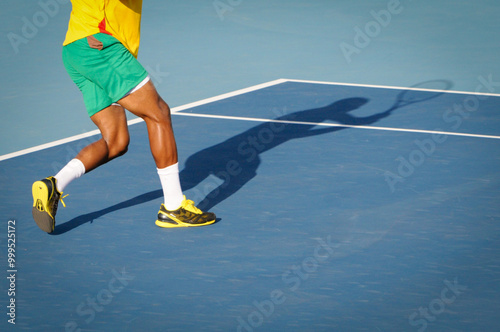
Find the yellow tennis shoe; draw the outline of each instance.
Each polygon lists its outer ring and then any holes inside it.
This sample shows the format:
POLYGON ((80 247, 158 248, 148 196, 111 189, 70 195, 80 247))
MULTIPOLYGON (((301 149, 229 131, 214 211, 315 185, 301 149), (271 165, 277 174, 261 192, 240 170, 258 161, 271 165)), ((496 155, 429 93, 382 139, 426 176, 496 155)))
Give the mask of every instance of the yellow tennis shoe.
POLYGON ((193 201, 189 200, 188 201, 184 195, 184 199, 181 205, 181 207, 176 210, 171 211, 166 209, 165 205, 161 203, 161 207, 158 213, 158 218, 155 223, 157 226, 166 228, 185 227, 192 227, 203 226, 212 224, 216 221, 216 217, 214 213, 202 211, 195 206, 193 201))
POLYGON ((33 201, 33 206, 32 211, 33 217, 37 225, 44 231, 48 233, 53 233, 55 226, 55 214, 56 216, 59 200, 65 206, 61 196, 63 194, 57 190, 55 178, 53 176, 34 182, 32 187, 33 201))

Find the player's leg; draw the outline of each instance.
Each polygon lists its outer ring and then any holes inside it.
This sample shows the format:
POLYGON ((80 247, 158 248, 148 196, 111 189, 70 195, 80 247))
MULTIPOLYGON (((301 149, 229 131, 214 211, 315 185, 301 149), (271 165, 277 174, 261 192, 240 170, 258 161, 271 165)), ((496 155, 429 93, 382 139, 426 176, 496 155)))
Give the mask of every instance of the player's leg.
POLYGON ((117 157, 121 156, 127 151, 129 142, 129 134, 125 112, 122 106, 116 104, 107 107, 92 116, 91 119, 99 129, 102 137, 97 141, 90 144, 83 148, 72 161, 71 161, 54 176, 56 183, 57 190, 62 193, 68 184, 85 173, 87 173, 117 157))
POLYGON ((176 164, 178 160, 176 143, 171 122, 170 109, 167 103, 160 97, 151 81, 148 81, 144 86, 118 101, 118 103, 137 116, 141 117, 145 122, 147 127, 151 151, 157 167, 160 169, 176 164))
POLYGON ((215 222, 215 215, 212 213, 205 213, 195 207, 193 202, 184 198, 182 191, 179 176, 177 150, 175 138, 172 127, 169 105, 160 97, 151 81, 150 81, 136 91, 119 100, 119 103, 132 113, 144 119, 147 127, 151 151, 157 167, 164 194, 164 202, 161 206, 156 224, 161 227, 183 227, 207 225, 215 222))
POLYGON ((97 125, 102 135, 101 139, 95 142, 90 144, 81 150, 76 157, 67 164, 55 175, 35 182, 32 187, 34 200, 32 212, 34 220, 41 229, 49 233, 53 232, 55 225, 55 216, 57 212, 59 199, 64 204, 61 196, 67 185, 84 174, 109 161, 123 154, 127 151, 129 140, 129 136, 125 113, 123 107, 116 105, 112 105, 98 112, 91 117, 92 121, 97 125))

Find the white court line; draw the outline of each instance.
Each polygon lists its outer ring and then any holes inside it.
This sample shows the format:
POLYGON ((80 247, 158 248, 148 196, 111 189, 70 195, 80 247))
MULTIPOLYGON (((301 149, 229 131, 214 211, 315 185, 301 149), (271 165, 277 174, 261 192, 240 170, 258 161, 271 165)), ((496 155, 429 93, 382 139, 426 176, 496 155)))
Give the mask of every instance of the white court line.
POLYGON ((331 85, 348 86, 357 87, 378 88, 383 89, 406 90, 416 91, 433 92, 437 92, 455 94, 461 94, 483 96, 487 96, 500 97, 500 94, 490 93, 475 92, 465 91, 447 90, 433 89, 417 88, 409 87, 389 86, 379 85, 359 84, 349 83, 331 82, 319 81, 303 80, 293 79, 283 79, 283 81, 288 82, 304 83, 313 84, 331 85))
MULTIPOLYGON (((390 86, 330 82, 288 79, 279 79, 268 82, 205 99, 170 109, 173 114, 191 116, 252 121, 265 122, 278 122, 278 120, 238 117, 210 115, 189 113, 178 113, 184 110, 247 93, 287 82, 332 85, 375 88, 405 90, 428 91, 435 91, 449 93, 490 96, 500 97, 500 94, 479 93, 445 90, 438 90, 390 86)), ((89 132, 54 141, 0 156, 0 161, 9 159, 46 149, 85 138, 100 134, 99 130, 94 130, 89 132)), ((355 126, 327 123, 318 123, 313 125, 326 126, 331 126, 379 130, 421 133, 429 133, 444 134, 454 136, 475 137, 482 138, 499 139, 500 137, 489 135, 481 135, 461 133, 445 132, 394 128, 362 126, 355 126)), ((137 118, 126 122, 130 125, 143 122, 142 118, 137 118)), ((282 123, 290 123, 311 125, 314 123, 288 121, 282 123)))
POLYGON ((241 117, 203 114, 191 113, 177 113, 177 115, 210 118, 223 119, 261 122, 278 123, 287 124, 308 125, 317 126, 336 127, 362 129, 375 130, 400 132, 417 133, 434 134, 454 136, 471 137, 477 138, 500 139, 500 136, 488 135, 475 134, 451 132, 432 130, 407 129, 403 128, 381 127, 373 126, 351 125, 331 123, 321 123, 298 121, 280 120, 260 118, 241 117))
POLYGON ((28 154, 60 145, 74 141, 84 138, 89 137, 100 134, 100 130, 94 130, 89 132, 77 135, 47 143, 36 146, 0 156, 0 161, 1 161, 28 154))

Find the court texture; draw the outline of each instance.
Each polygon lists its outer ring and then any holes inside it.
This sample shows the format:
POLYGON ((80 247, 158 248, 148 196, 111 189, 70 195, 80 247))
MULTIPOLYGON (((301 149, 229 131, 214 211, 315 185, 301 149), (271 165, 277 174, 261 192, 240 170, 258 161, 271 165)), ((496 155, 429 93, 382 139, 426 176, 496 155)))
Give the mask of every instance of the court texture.
POLYGON ((144 1, 140 59, 164 99, 170 104, 178 147, 181 182, 186 195, 204 209, 217 213, 217 222, 209 227, 162 229, 153 224, 163 196, 149 148, 145 123, 129 114, 131 141, 128 153, 71 183, 65 190, 67 207, 59 206, 54 234, 46 234, 32 221, 31 183, 54 174, 82 148, 100 137, 85 112, 82 97, 64 70, 60 54, 71 7, 65 0, 5 0, 0 13, 1 48, 0 197, 0 331, 499 331, 500 281, 500 70, 497 59, 500 51, 500 4, 496 1, 225 1, 144 1))

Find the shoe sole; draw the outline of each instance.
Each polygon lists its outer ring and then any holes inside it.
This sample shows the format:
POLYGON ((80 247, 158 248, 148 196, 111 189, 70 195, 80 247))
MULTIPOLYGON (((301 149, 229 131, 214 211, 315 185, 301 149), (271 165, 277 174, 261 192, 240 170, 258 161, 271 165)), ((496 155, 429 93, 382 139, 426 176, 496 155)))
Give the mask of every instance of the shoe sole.
POLYGON ((32 213, 35 221, 39 228, 48 233, 53 233, 55 226, 55 220, 50 215, 47 211, 48 211, 47 206, 43 202, 48 203, 47 197, 49 197, 48 189, 45 183, 41 181, 37 181, 32 185, 33 203, 32 213))
POLYGON ((155 224, 160 227, 166 228, 170 228, 189 227, 197 227, 209 225, 213 224, 216 220, 215 219, 201 224, 194 224, 186 223, 176 220, 172 219, 172 223, 170 222, 166 222, 158 220, 156 220, 155 224), (173 224, 176 223, 178 224, 173 224))

